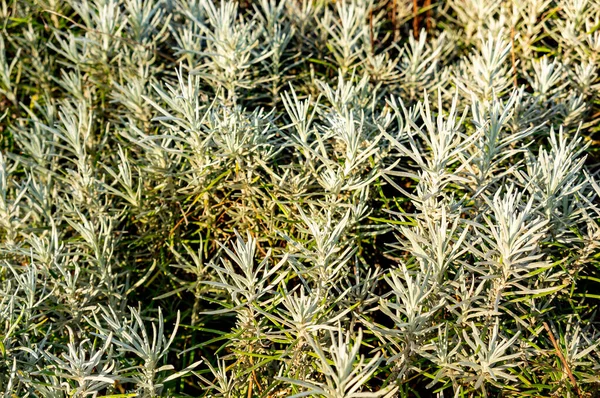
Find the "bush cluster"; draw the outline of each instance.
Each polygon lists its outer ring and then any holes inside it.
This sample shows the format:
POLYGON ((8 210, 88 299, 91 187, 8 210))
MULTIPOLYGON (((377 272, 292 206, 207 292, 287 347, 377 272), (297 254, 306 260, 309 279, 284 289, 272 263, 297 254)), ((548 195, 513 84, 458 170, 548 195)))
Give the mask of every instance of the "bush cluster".
POLYGON ((586 397, 599 395, 600 345, 597 316, 600 257, 600 145, 600 4, 599 0, 265 0, 0 0, 0 129, 0 389, 4 397, 305 397, 586 397))

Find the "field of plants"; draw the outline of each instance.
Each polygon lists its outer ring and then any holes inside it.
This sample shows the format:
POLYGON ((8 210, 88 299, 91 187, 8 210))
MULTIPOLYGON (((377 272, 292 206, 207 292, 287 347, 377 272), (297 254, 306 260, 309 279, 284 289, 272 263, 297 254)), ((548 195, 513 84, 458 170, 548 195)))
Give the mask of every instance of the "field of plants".
POLYGON ((600 33, 600 0, 0 0, 0 397, 263 397, 387 398, 396 397, 600 397, 600 33))

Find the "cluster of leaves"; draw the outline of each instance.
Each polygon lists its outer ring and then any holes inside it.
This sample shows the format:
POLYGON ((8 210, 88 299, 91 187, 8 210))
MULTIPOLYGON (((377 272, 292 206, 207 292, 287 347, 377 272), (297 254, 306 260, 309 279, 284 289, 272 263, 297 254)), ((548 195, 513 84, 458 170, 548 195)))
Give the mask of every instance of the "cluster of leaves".
POLYGON ((600 2, 596 0, 454 0, 440 3, 405 0, 263 0, 239 3, 229 0, 0 0, 0 104, 2 137, 0 163, 0 389, 5 397, 168 396, 255 397, 536 396, 583 396, 599 393, 600 343, 596 315, 600 262, 600 191, 598 139, 600 112, 600 2))

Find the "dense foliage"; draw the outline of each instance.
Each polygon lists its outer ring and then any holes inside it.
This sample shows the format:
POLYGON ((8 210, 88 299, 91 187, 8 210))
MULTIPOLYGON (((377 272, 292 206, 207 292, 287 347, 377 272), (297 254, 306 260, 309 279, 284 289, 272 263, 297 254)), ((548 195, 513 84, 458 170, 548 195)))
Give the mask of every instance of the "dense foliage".
POLYGON ((257 0, 0 0, 0 108, 2 137, 0 159, 0 387, 4 397, 170 396, 245 397, 467 397, 490 396, 572 397, 599 396, 600 334, 596 317, 600 262, 600 0, 388 0, 257 0))

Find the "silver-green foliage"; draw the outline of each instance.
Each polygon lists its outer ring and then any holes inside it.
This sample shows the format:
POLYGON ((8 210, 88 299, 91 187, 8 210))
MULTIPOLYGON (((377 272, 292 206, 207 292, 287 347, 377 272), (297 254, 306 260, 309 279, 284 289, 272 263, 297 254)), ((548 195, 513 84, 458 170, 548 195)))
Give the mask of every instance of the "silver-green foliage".
POLYGON ((411 1, 343 0, 262 0, 251 5, 231 0, 85 0, 1 0, 0 104, 3 141, 0 156, 0 389, 6 397, 185 396, 238 397, 313 396, 341 398, 411 396, 415 390, 443 396, 572 396, 597 389, 600 354, 595 316, 600 248, 600 189, 597 144, 600 84, 600 3, 596 0, 479 0, 440 2, 422 12, 413 28, 411 1))

